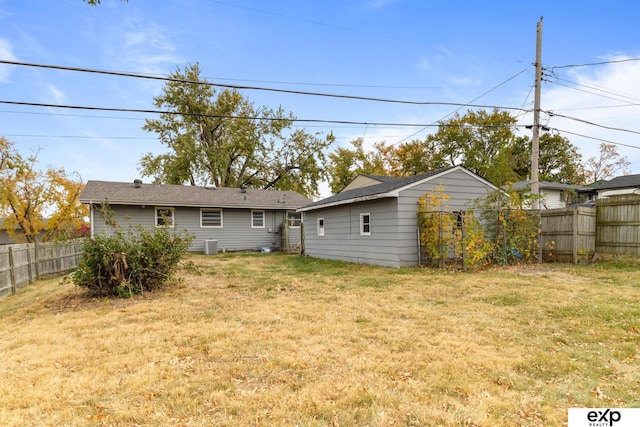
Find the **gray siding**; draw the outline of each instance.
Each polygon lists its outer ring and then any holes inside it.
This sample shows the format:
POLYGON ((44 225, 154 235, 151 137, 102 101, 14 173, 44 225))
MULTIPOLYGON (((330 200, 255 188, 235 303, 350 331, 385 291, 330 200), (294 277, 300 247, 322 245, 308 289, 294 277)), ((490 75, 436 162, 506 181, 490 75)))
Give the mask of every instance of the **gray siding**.
MULTIPOLYGON (((174 213, 175 231, 185 231, 194 237, 193 243, 189 250, 193 252, 204 252, 204 240, 214 239, 218 241, 218 249, 230 251, 245 250, 256 250, 262 247, 280 248, 281 244, 279 228, 286 217, 286 211, 265 210, 265 228, 251 228, 251 209, 223 209, 222 220, 222 228, 201 227, 200 214, 200 208, 176 207, 174 213)), ((155 227, 155 207, 125 206, 111 205, 110 209, 114 212, 114 218, 120 226, 137 225, 148 227, 155 227)), ((93 215, 93 233, 111 232, 99 213, 94 210, 93 215)), ((300 241, 300 229, 296 227, 289 227, 289 239, 291 248, 300 241)))
POLYGON ((486 184, 461 170, 455 170, 439 178, 412 187, 401 192, 398 199, 398 252, 403 265, 418 265, 417 211, 419 198, 428 192, 442 188, 444 193, 451 198, 446 203, 446 211, 468 210, 473 207, 473 202, 494 190, 486 184))
POLYGON ((447 211, 472 208, 474 200, 494 190, 488 184, 461 170, 453 170, 441 177, 414 185, 400 192, 397 198, 388 198, 329 207, 305 212, 305 253, 313 257, 393 267, 418 266, 418 234, 417 217, 418 199, 427 192, 436 190, 441 187, 450 198, 447 202, 447 211), (360 236, 359 230, 360 220, 360 213, 371 213, 371 236, 360 236), (324 218, 325 236, 317 236, 317 218, 324 218))
POLYGON ((384 199, 375 201, 365 202, 306 212, 304 217, 305 231, 305 249, 307 255, 319 258, 341 260, 357 263, 374 264, 393 267, 400 267, 397 250, 397 222, 396 199, 384 199), (369 213, 371 229, 370 235, 360 235, 360 215, 364 213, 369 213), (317 236, 317 218, 324 218, 324 236, 317 236))

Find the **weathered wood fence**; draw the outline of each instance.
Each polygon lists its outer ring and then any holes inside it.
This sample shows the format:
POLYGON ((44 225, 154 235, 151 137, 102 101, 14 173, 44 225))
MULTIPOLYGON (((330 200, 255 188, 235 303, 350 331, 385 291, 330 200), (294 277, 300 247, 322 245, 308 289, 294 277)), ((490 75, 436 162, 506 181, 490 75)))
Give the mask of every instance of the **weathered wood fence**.
POLYGON ((76 239, 67 242, 30 243, 0 246, 0 298, 13 293, 27 284, 39 279, 54 277, 66 274, 78 265, 82 249, 83 239, 76 239))
POLYGON ((599 200, 598 199, 596 251, 603 253, 626 255, 640 255, 640 196, 636 195, 621 195, 599 200))
POLYGON ((543 259, 563 262, 578 263, 582 259, 591 259, 596 251, 596 207, 575 206, 570 208, 545 210, 540 211, 541 246, 543 250, 543 259))

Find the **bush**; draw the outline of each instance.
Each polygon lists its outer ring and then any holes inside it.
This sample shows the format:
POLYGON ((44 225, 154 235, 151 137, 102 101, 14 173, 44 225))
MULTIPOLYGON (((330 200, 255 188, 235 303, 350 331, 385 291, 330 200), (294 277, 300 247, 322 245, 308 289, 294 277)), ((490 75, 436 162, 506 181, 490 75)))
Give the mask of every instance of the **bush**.
POLYGON ((193 237, 172 232, 167 228, 146 228, 139 226, 119 229, 112 235, 101 234, 86 240, 78 268, 74 271, 73 281, 76 285, 89 289, 91 293, 97 296, 120 296, 127 297, 160 288, 172 277, 180 261, 184 256, 192 241, 193 237))

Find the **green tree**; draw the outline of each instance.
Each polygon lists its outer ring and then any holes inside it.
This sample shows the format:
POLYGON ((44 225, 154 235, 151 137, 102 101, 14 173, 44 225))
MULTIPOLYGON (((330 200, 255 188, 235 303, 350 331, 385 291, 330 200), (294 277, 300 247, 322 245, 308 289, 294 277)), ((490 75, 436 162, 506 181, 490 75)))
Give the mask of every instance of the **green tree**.
POLYGON ((489 112, 481 110, 476 112, 468 111, 463 117, 456 113, 453 118, 440 122, 437 132, 428 136, 426 140, 435 147, 436 155, 444 163, 452 166, 461 165, 498 186, 521 179, 514 170, 514 160, 513 155, 518 139, 515 134, 516 119, 507 112, 496 110, 489 112))
MULTIPOLYGON (((577 148, 565 137, 555 134, 544 133, 540 136, 539 149, 539 180, 572 184, 582 183, 584 179, 581 165, 582 157, 577 148)), ((526 137, 521 137, 515 147, 513 154, 513 158, 514 170, 521 179, 525 179, 531 176, 531 160, 532 142, 530 138, 526 137)))
POLYGON ((329 184, 332 192, 336 193, 340 191, 352 181, 358 174, 377 175, 387 175, 388 171, 385 167, 384 161, 378 149, 371 151, 365 151, 364 146, 364 141, 361 137, 350 142, 353 148, 339 147, 333 152, 329 154, 329 162, 327 167, 327 171, 329 176, 329 184))
POLYGON ((319 182, 327 176, 324 168, 325 152, 334 140, 333 135, 310 134, 301 129, 292 129, 293 115, 286 115, 281 107, 275 110, 263 106, 258 108, 236 90, 226 90, 218 91, 201 80, 199 64, 195 63, 171 74, 162 94, 154 98, 155 106, 164 110, 159 119, 148 120, 142 129, 158 134, 160 141, 170 149, 167 153, 156 155, 149 153, 143 156, 139 164, 142 176, 153 176, 160 182, 175 184, 210 184, 223 187, 238 187, 244 185, 249 187, 267 189, 294 190, 310 197, 317 195, 319 182))
POLYGON ((80 204, 79 197, 83 184, 79 177, 75 179, 67 174, 64 169, 48 167, 45 171, 36 169, 37 155, 25 158, 16 150, 13 143, 0 136, 0 215, 4 217, 2 226, 14 240, 27 242, 48 241, 60 238, 74 237, 85 226, 88 213, 88 206, 80 204))

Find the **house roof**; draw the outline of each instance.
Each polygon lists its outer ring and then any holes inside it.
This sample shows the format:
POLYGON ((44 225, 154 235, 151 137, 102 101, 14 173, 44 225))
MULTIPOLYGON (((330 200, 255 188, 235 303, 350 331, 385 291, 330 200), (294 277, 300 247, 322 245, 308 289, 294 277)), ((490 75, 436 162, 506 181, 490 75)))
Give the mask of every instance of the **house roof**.
POLYGON ((211 187, 161 184, 142 184, 138 187, 132 183, 89 180, 85 186, 80 196, 80 203, 100 203, 106 199, 110 205, 143 205, 180 207, 252 208, 271 209, 294 210, 311 202, 311 200, 293 191, 246 189, 244 193, 240 188, 211 187))
POLYGON ((627 175, 619 176, 607 181, 602 181, 595 184, 590 187, 595 190, 615 189, 628 188, 636 188, 640 187, 640 174, 635 174, 633 175, 627 175))
POLYGON ((334 195, 307 205, 297 210, 302 212, 344 204, 390 197, 398 197, 398 193, 406 188, 434 179, 455 170, 460 170, 471 175, 497 190, 498 188, 489 182, 460 166, 453 167, 436 170, 428 173, 406 177, 390 177, 368 176, 366 177, 380 181, 380 184, 370 185, 340 192, 334 195))
MULTIPOLYGON (((558 190, 581 190, 585 188, 583 186, 570 184, 561 183, 546 181, 539 181, 539 189, 558 190)), ((529 180, 513 183, 513 188, 517 190, 524 190, 528 188, 531 184, 533 183, 529 180)))

